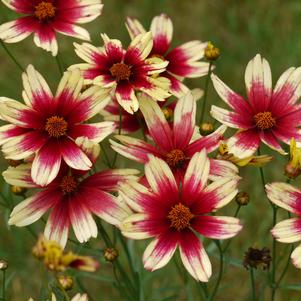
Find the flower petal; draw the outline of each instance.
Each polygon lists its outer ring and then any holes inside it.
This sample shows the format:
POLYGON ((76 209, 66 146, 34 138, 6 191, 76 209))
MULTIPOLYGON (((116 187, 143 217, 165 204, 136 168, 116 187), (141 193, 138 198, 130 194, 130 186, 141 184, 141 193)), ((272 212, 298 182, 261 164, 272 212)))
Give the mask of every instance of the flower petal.
POLYGON ((11 166, 5 171, 2 174, 3 177, 8 184, 17 186, 22 187, 28 188, 39 187, 32 181, 31 174, 31 164, 22 164, 16 167, 11 167, 11 166))
POLYGON ((271 231, 272 235, 274 236, 277 241, 284 243, 293 243, 301 240, 301 218, 291 218, 277 223, 271 231))
POLYGON ((145 34, 146 32, 146 31, 142 25, 137 19, 128 17, 126 18, 126 22, 125 24, 129 34, 132 40, 138 35, 141 34, 145 34))
POLYGON ((294 266, 300 269, 301 267, 301 245, 300 245, 296 248, 295 248, 291 255, 291 259, 294 266))
POLYGON ((45 24, 47 25, 40 25, 39 30, 35 31, 34 38, 34 43, 39 47, 47 51, 52 53, 53 56, 56 56, 58 52, 58 46, 55 33, 51 25, 45 24))

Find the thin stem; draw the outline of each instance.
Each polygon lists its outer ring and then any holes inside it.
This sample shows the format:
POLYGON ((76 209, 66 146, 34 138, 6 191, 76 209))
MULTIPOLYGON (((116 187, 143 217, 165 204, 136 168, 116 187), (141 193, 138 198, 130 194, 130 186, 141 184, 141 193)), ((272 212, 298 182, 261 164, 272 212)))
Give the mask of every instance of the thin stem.
POLYGON ((101 142, 100 145, 102 151, 104 155, 106 165, 110 168, 112 168, 109 158, 103 145, 102 144, 101 142))
MULTIPOLYGON (((121 106, 119 104, 119 122, 118 135, 120 135, 122 130, 122 110, 123 110, 121 106)), ((112 168, 116 167, 115 166, 118 154, 119 153, 115 152, 114 159, 113 158, 112 168)))
POLYGON ((22 72, 24 72, 25 71, 21 64, 20 64, 14 56, 9 50, 6 46, 4 42, 1 39, 0 42, 3 48, 8 55, 15 64, 20 70, 22 72))
POLYGON ((222 277, 223 272, 224 258, 223 251, 221 247, 220 241, 218 240, 216 241, 215 241, 219 251, 220 257, 220 264, 218 277, 214 288, 212 293, 210 297, 209 296, 209 301, 212 301, 214 298, 218 290, 222 277))
POLYGON ((138 122, 141 129, 142 135, 143 135, 143 139, 146 143, 147 141, 147 137, 145 133, 145 127, 142 120, 140 115, 136 112, 135 114, 138 122))
MULTIPOLYGON (((271 272, 272 288, 271 301, 274 301, 276 290, 275 276, 276 270, 276 241, 273 237, 272 252, 272 274, 271 272)), ((277 221, 277 207, 275 206, 273 206, 273 227, 274 227, 277 221)))
POLYGON ((92 295, 88 294, 86 289, 85 286, 84 286, 79 278, 76 278, 76 281, 78 286, 82 292, 87 294, 88 296, 88 300, 93 301, 95 300, 90 296, 92 295))
POLYGON ((63 75, 64 71, 64 69, 61 61, 59 57, 59 55, 58 53, 55 57, 56 62, 61 76, 63 75))
POLYGON ((206 77, 204 93, 204 96, 202 104, 200 120, 199 124, 202 124, 204 119, 206 106, 207 99, 208 93, 209 82, 211 73, 212 62, 210 62, 209 65, 208 69, 208 73, 206 77))
POLYGON ((6 301, 6 296, 5 292, 6 290, 5 285, 6 279, 5 275, 6 277, 6 272, 4 269, 2 272, 2 296, 1 300, 6 301))
POLYGON ((291 250, 287 259, 287 261, 282 273, 281 274, 277 282, 276 283, 275 291, 276 291, 280 284, 280 283, 284 277, 288 269, 290 262, 290 260, 291 254, 293 250, 293 245, 291 249, 291 250))
POLYGON ((250 278, 251 282, 252 294, 252 301, 256 301, 256 292, 255 287, 254 274, 254 270, 251 266, 250 271, 250 278))

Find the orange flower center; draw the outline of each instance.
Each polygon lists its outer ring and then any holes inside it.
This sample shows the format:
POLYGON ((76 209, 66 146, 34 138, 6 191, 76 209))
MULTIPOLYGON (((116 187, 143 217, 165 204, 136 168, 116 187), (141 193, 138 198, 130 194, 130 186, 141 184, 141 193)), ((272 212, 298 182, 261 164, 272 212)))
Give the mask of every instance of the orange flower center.
POLYGON ((64 118, 56 116, 51 116, 53 117, 48 118, 45 127, 45 129, 48 133, 50 137, 53 137, 58 138, 65 135, 67 131, 68 127, 68 123, 64 120, 64 118))
POLYGON ((178 149, 175 149, 166 154, 166 161, 169 166, 173 168, 177 168, 181 167, 184 163, 186 158, 184 153, 183 151, 178 149))
POLYGON ((178 231, 181 231, 190 226, 190 222, 191 220, 194 216, 191 212, 189 208, 180 203, 172 207, 172 208, 169 212, 167 217, 170 221, 170 226, 178 231))
POLYGON ((267 111, 268 112, 260 112, 258 113, 254 116, 254 120, 256 124, 257 128, 264 130, 269 129, 275 126, 276 125, 276 121, 274 117, 273 118, 272 113, 267 111))
POLYGON ((62 190, 64 194, 69 194, 75 191, 77 188, 78 183, 77 182, 75 178, 71 175, 67 175, 63 177, 61 182, 60 184, 61 190, 62 190))
POLYGON ((113 77, 115 77, 116 81, 118 82, 122 80, 127 80, 130 78, 131 74, 131 67, 123 63, 115 63, 110 69, 110 71, 113 77))
POLYGON ((37 18, 42 21, 43 20, 51 18, 53 18, 55 15, 56 8, 55 7, 52 3, 46 1, 42 1, 37 5, 35 7, 35 13, 34 13, 37 18))

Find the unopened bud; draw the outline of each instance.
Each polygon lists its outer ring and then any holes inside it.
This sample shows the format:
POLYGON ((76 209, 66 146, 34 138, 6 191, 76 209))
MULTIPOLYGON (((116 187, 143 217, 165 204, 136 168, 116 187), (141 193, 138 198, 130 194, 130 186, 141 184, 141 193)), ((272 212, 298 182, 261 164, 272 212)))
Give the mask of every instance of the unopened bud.
POLYGON ((214 61, 218 59, 220 55, 220 49, 216 47, 210 42, 208 42, 208 44, 206 48, 205 49, 205 54, 204 52, 205 58, 209 61, 214 61))
POLYGON ((243 206, 247 205, 249 202, 249 194, 246 192, 243 191, 239 192, 236 196, 235 200, 238 205, 243 206))
POLYGON ((301 174, 301 170, 298 168, 294 167, 291 163, 292 162, 288 162, 285 166, 284 172, 287 177, 290 178, 294 179, 300 175, 301 174))
POLYGON ((202 123, 199 127, 200 134, 204 136, 211 134, 214 130, 214 127, 212 123, 206 122, 204 123, 202 123))
POLYGON ((26 188, 13 185, 12 187, 11 185, 11 192, 16 195, 24 195, 24 194, 27 190, 26 188))
POLYGON ((5 271, 8 267, 8 263, 4 260, 0 260, 0 269, 1 271, 5 271))
POLYGON ((111 262, 115 261, 118 257, 119 255, 118 250, 117 250, 113 248, 106 248, 104 251, 103 255, 106 261, 111 262))
POLYGON ((165 107, 161 108, 161 109, 167 121, 171 121, 173 116, 173 112, 172 109, 171 109, 167 107, 165 107))
POLYGON ((72 277, 67 275, 59 275, 57 278, 57 280, 62 287, 65 291, 71 290, 73 288, 74 282, 72 277))

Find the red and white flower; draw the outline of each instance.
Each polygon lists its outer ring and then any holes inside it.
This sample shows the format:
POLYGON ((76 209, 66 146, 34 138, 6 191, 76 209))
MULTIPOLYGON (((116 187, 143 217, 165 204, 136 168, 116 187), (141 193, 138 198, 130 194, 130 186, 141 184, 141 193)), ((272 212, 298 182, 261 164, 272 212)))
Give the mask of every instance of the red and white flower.
POLYGON ((157 58, 146 59, 151 51, 153 43, 152 36, 150 32, 137 36, 131 43, 127 50, 124 50, 120 41, 115 39, 110 39, 106 34, 101 34, 104 41, 104 47, 99 48, 87 43, 80 45, 75 42, 75 50, 77 55, 87 63, 72 65, 69 69, 79 68, 82 72, 86 84, 93 84, 101 87, 110 89, 121 106, 128 112, 132 114, 138 110, 139 104, 135 92, 141 91, 149 95, 154 99, 158 101, 164 101, 170 94, 168 93, 170 84, 169 80, 164 77, 157 76, 160 73, 164 71, 168 63, 157 58), (155 73, 156 76, 152 77, 155 73))
MULTIPOLYGON (((174 172, 177 181, 181 180, 185 173, 187 165, 190 159, 195 153, 205 149, 209 153, 217 149, 221 140, 224 139, 222 135, 227 128, 223 125, 213 133, 207 136, 195 135, 196 101, 190 92, 178 100, 174 111, 173 128, 171 128, 162 111, 158 104, 144 97, 139 98, 140 108, 148 128, 149 134, 155 143, 155 147, 151 144, 136 138, 120 135, 113 136, 122 144, 110 140, 112 148, 117 152, 130 159, 145 164, 149 159, 149 155, 151 154, 164 160, 174 172)), ((229 161, 211 159, 210 170, 211 178, 215 176, 234 176, 238 171, 237 167, 229 161)))
POLYGON ((11 123, 0 127, 0 144, 7 159, 21 160, 35 153, 31 174, 34 182, 42 186, 49 184, 58 174, 62 161, 74 169, 83 170, 88 170, 92 167, 92 163, 84 152, 74 142, 76 138, 84 136, 96 142, 100 142, 114 131, 116 125, 112 122, 103 122, 90 124, 84 123, 99 112, 111 99, 106 91, 92 87, 81 93, 83 82, 79 70, 69 71, 65 73, 58 87, 56 95, 54 96, 43 77, 35 70, 33 66, 29 66, 23 76, 23 83, 24 87, 23 96, 25 104, 5 97, 0 97, 0 118, 11 123))
MULTIPOLYGON (((204 51, 207 45, 207 42, 204 43, 197 40, 188 42, 171 50, 171 45, 173 33, 173 25, 171 20, 166 14, 162 14, 153 18, 150 28, 153 36, 153 47, 148 57, 158 57, 168 62, 165 73, 160 74, 170 79, 171 83, 171 92, 175 95, 179 97, 188 92, 189 90, 182 82, 184 78, 194 78, 204 76, 208 73, 209 66, 208 63, 199 61, 204 57, 204 51)), ((146 31, 139 21, 128 17, 126 23, 128 31, 133 40, 138 35, 146 32, 146 31)))
POLYGON ((76 23, 86 23, 90 22, 99 16, 102 11, 103 5, 101 0, 15 0, 1 0, 5 5, 18 13, 25 14, 25 16, 13 21, 5 23, 0 26, 0 39, 8 43, 15 43, 24 39, 34 32, 34 41, 37 46, 51 52, 53 56, 57 56, 58 46, 56 38, 56 32, 84 40, 90 40, 90 36, 87 30, 81 27, 76 25, 76 23))
MULTIPOLYGON (((94 214, 109 223, 117 226, 127 217, 132 213, 126 204, 116 197, 109 193, 118 190, 120 183, 137 178, 133 176, 139 172, 132 169, 118 169, 101 171, 89 176, 84 172, 72 169, 62 163, 59 174, 54 181, 45 187, 40 187, 33 182, 30 175, 32 166, 28 164, 15 167, 10 167, 3 174, 6 181, 10 184, 30 188, 40 188, 40 190, 17 205, 13 210, 9 220, 9 224, 21 227, 29 225, 40 219, 47 211, 51 210, 45 229, 44 234, 47 240, 55 240, 64 248, 68 238, 69 228, 72 226, 75 235, 80 242, 86 242, 92 237, 97 237, 97 227, 92 214, 94 214)), ((99 145, 87 140, 87 138, 81 137, 77 139, 77 143, 85 152, 92 162, 95 162, 99 152, 99 145)))
MULTIPOLYGON (((289 184, 278 182, 274 182, 276 183, 267 184, 266 189, 267 195, 271 202, 280 207, 292 213, 298 216, 278 222, 271 231, 276 240, 283 243, 293 243, 301 241, 301 189, 300 189, 289 184)), ((297 268, 301 269, 301 244, 292 252, 291 256, 292 262, 297 268)))
POLYGON ((120 195, 136 213, 126 219, 121 226, 122 234, 131 239, 139 239, 154 238, 145 251, 143 257, 144 267, 151 271, 161 268, 167 264, 179 246, 182 261, 188 272, 197 280, 207 282, 211 275, 211 263, 201 242, 196 233, 212 239, 225 239, 233 237, 241 230, 242 226, 237 218, 221 216, 213 216, 208 214, 226 205, 235 197, 237 190, 238 177, 224 178, 214 182, 207 186, 210 166, 210 162, 206 154, 206 150, 195 153, 189 163, 182 183, 178 184, 169 166, 161 159, 151 156, 149 161, 145 166, 145 174, 151 189, 133 181, 122 184, 120 190, 120 195))
POLYGON ((299 127, 301 124, 301 115, 300 104, 295 104, 301 95, 301 67, 297 68, 291 67, 282 74, 273 91, 272 88, 272 79, 270 67, 267 61, 258 54, 248 63, 245 74, 245 79, 248 101, 228 88, 214 73, 211 77, 215 88, 220 97, 234 110, 230 111, 212 105, 211 111, 211 115, 220 122, 230 127, 238 129, 238 132, 228 140, 227 145, 230 153, 239 158, 250 156, 257 150, 262 142, 282 154, 285 153, 279 143, 279 141, 289 144, 292 137, 299 139, 301 138, 299 127))

